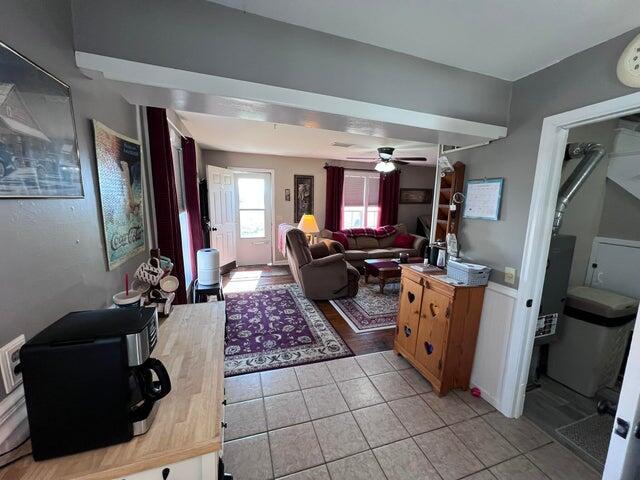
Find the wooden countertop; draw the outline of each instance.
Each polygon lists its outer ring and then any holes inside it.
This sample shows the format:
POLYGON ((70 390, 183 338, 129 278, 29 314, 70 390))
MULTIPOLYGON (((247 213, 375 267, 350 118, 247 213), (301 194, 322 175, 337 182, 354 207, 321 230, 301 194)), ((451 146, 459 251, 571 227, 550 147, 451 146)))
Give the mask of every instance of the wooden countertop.
POLYGON ((152 356, 162 361, 169 373, 172 383, 172 390, 167 397, 161 400, 155 420, 147 433, 122 444, 40 462, 35 462, 30 455, 0 470, 0 480, 113 480, 134 473, 162 466, 217 451, 221 449, 221 418, 224 393, 224 302, 176 306, 170 316, 161 324, 159 340, 152 356))

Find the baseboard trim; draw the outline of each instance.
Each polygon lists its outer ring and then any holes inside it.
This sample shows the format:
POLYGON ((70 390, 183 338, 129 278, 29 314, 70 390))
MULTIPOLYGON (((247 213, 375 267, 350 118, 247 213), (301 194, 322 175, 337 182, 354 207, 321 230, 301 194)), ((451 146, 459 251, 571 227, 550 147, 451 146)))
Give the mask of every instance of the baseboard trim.
POLYGON ((518 290, 495 282, 489 281, 487 285, 487 288, 492 290, 496 292, 513 298, 517 298, 518 290))
POLYGON ((29 436, 26 405, 23 386, 20 385, 0 402, 0 455, 14 448, 24 442, 29 436))

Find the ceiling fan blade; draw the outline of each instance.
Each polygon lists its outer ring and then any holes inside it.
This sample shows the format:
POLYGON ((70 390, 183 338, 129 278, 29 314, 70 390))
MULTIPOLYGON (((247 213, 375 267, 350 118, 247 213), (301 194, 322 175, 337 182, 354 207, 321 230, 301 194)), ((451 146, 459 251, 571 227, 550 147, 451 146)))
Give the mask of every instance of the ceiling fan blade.
POLYGON ((425 157, 394 157, 398 160, 409 161, 426 161, 429 160, 425 157))
POLYGON ((399 165, 409 165, 409 162, 404 161, 396 159, 393 159, 392 162, 399 165))
POLYGON ((375 161, 380 160, 376 157, 346 157, 346 159, 351 160, 368 160, 375 161))

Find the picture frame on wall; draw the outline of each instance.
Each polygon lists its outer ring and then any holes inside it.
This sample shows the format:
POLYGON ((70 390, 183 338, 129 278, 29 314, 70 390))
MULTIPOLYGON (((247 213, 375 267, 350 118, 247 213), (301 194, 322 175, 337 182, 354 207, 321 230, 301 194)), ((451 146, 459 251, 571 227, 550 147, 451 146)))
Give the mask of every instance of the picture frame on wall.
POLYGON ((400 188, 400 204, 426 204, 431 203, 433 195, 433 189, 411 188, 400 188))
POLYGON ((470 219, 498 221, 500 217, 502 194, 504 183, 504 178, 485 178, 479 179, 468 180, 465 185, 463 218, 470 219))
POLYGON ((0 198, 82 198, 84 195, 70 87, 4 43, 0 42, 0 198))
POLYGON ((300 221, 303 214, 314 214, 314 176, 310 175, 294 175, 294 222, 296 223, 300 221))
POLYGON ((140 141, 125 136, 109 128, 98 121, 93 119, 94 141, 95 145, 103 228, 105 239, 105 252, 107 260, 108 270, 112 270, 145 250, 144 207, 144 197, 142 179, 142 157, 140 141))

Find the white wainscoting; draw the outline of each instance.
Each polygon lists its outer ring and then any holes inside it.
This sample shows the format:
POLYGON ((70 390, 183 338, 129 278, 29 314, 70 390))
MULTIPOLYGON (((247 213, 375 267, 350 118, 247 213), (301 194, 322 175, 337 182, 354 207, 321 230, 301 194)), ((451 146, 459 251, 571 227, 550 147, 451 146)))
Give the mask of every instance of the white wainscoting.
POLYGON ((486 288, 473 368, 470 383, 481 390, 483 398, 503 414, 507 414, 508 410, 502 406, 502 386, 507 360, 507 350, 515 303, 517 294, 517 290, 490 281, 486 288))

